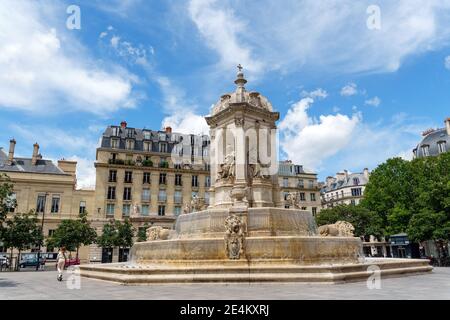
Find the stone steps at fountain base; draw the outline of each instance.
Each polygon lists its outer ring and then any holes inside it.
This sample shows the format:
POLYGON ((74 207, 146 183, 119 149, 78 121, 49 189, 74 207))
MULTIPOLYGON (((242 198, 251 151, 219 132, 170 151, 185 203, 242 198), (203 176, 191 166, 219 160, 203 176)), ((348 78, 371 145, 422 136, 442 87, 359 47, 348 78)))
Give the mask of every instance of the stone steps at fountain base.
POLYGON ((326 283, 333 284, 358 281, 366 281, 374 272, 373 266, 379 266, 379 274, 381 278, 400 276, 428 272, 432 271, 432 267, 428 265, 427 260, 387 259, 379 259, 355 265, 311 266, 278 266, 274 265, 266 266, 249 266, 225 267, 221 266, 191 267, 180 267, 159 265, 155 267, 136 266, 123 264, 107 265, 92 265, 80 266, 81 275, 85 277, 108 281, 116 282, 126 285, 133 285, 183 283, 236 283, 281 282, 326 283))

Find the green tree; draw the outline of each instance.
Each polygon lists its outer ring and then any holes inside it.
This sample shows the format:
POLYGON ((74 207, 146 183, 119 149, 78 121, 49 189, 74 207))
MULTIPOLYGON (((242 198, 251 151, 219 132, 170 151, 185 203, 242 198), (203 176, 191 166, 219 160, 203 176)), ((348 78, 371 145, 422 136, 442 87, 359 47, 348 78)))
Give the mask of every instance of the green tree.
POLYGON ((124 248, 132 247, 133 243, 133 239, 135 231, 131 223, 128 219, 125 219, 124 222, 116 221, 116 227, 117 233, 116 231, 117 236, 115 238, 115 246, 119 247, 119 249, 124 248))
POLYGON ((7 215, 10 211, 10 209, 16 207, 16 201, 12 198, 13 192, 13 185, 10 181, 10 178, 6 174, 0 173, 0 232, 7 215))
POLYGON ((145 223, 143 227, 139 228, 137 234, 137 242, 145 242, 147 240, 147 236, 146 234, 148 227, 149 229, 149 224, 147 223, 145 223))
POLYGON ((89 222, 87 219, 87 212, 80 214, 78 219, 74 220, 62 220, 58 227, 55 231, 52 237, 48 239, 47 246, 56 247, 60 247, 64 246, 70 251, 76 250, 76 257, 78 260, 79 250, 80 246, 85 245, 89 245, 96 242, 97 235, 95 229, 91 227, 89 222))
POLYGON ((375 213, 359 205, 341 205, 320 211, 316 219, 318 225, 332 224, 338 221, 345 221, 350 223, 354 226, 355 230, 354 232, 355 236, 360 236, 371 235, 380 236, 382 233, 382 222, 380 217, 375 213))
POLYGON ((102 233, 97 239, 97 243, 100 247, 105 248, 113 248, 116 246, 116 242, 117 232, 116 225, 113 220, 110 220, 107 224, 103 225, 102 233))
POLYGON ((3 231, 3 241, 6 247, 10 249, 10 261, 12 261, 12 256, 14 247, 19 250, 18 254, 19 258, 22 251, 31 247, 34 246, 42 245, 43 240, 42 231, 40 226, 38 226, 38 219, 36 213, 32 212, 24 214, 15 214, 13 218, 6 221, 6 227, 3 231))

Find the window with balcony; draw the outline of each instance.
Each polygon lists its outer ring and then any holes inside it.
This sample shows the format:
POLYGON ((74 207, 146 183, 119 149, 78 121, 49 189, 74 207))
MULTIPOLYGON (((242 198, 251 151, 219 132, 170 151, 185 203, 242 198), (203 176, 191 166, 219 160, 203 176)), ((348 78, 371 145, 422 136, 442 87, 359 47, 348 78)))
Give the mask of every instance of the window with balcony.
POLYGON ((150 140, 151 138, 151 132, 149 131, 143 131, 144 139, 146 140, 150 140))
POLYGON ((314 202, 315 200, 316 202, 316 194, 314 193, 310 193, 310 200, 314 202))
POLYGON ((299 193, 300 201, 306 201, 306 197, 304 192, 300 192, 302 193, 299 193))
POLYGON ((304 180, 303 179, 299 179, 298 182, 298 187, 300 188, 304 188, 304 180))
POLYGON ((110 216, 108 217, 114 216, 115 212, 115 205, 113 204, 107 204, 106 209, 106 216, 110 216))
POLYGON ((206 176, 205 179, 205 187, 207 188, 211 187, 211 178, 210 176, 206 176))
POLYGON ((178 186, 182 186, 182 175, 180 174, 176 174, 175 177, 175 185, 178 186))
POLYGON ((198 177, 197 175, 193 175, 192 178, 192 187, 198 187, 198 177))
POLYGON ((353 197, 361 196, 362 194, 362 189, 360 188, 352 188, 351 191, 353 197))
POLYGON ((44 195, 38 195, 37 199, 36 210, 37 213, 43 213, 45 209, 45 204, 46 196, 44 195))
POLYGON ((144 142, 143 147, 143 151, 148 152, 152 151, 151 150, 151 142, 146 142, 148 141, 144 142))
POLYGON ((159 205, 158 208, 158 216, 165 216, 165 206, 163 205, 159 205))
POLYGON ((158 197, 158 201, 161 202, 166 202, 167 198, 167 195, 165 190, 159 190, 158 197))
POLYGON ((129 204, 125 204, 123 205, 122 216, 125 217, 130 217, 131 207, 131 205, 129 204))
POLYGON ((132 183, 132 171, 125 171, 125 175, 124 180, 125 183, 132 183))
POLYGON ((315 217, 317 214, 317 208, 316 207, 312 207, 312 215, 315 217))
POLYGON ((82 214, 86 213, 86 201, 80 201, 79 208, 79 214, 82 214))
POLYGON ((174 209, 174 214, 175 216, 179 216, 181 213, 181 208, 182 210, 181 206, 175 206, 174 209))
POLYGON ((116 198, 116 187, 109 186, 108 188, 107 195, 107 199, 110 200, 115 200, 116 198))
POLYGON ((60 204, 60 196, 56 195, 55 195, 53 197, 52 195, 51 212, 52 213, 57 213, 59 212, 60 204))
POLYGON ((141 215, 144 216, 149 216, 149 205, 142 205, 141 210, 141 215))
POLYGON ((142 197, 141 201, 144 202, 149 202, 150 200, 150 189, 146 188, 145 187, 142 191, 142 197))
POLYGON ((288 187, 289 186, 289 182, 288 178, 283 178, 283 187, 288 187))
POLYGON ((143 184, 150 184, 151 182, 151 173, 149 172, 144 172, 143 175, 143 184))
POLYGON ((313 189, 314 187, 314 180, 309 180, 308 184, 309 182, 309 189, 313 189))
POLYGON ((159 180, 159 184, 164 185, 166 184, 166 177, 167 177, 166 173, 160 173, 159 180))
POLYGON ((180 191, 175 191, 174 196, 174 202, 177 203, 177 204, 182 203, 182 192, 180 191))
POLYGON ((116 182, 117 180, 117 171, 115 170, 110 170, 109 172, 109 176, 108 181, 111 182, 116 182))
POLYGON ((159 146, 159 152, 163 153, 167 153, 168 152, 168 148, 167 143, 160 143, 159 146))
POLYGON ((124 189, 123 196, 123 200, 126 201, 131 201, 131 188, 129 187, 125 187, 124 189))

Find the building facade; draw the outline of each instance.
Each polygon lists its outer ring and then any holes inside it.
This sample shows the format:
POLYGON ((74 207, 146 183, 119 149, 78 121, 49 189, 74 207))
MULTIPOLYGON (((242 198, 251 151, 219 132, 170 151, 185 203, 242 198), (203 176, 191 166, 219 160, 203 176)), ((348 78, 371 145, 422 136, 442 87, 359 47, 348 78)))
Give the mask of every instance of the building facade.
MULTIPOLYGON (((43 159, 39 151, 39 144, 34 144, 31 158, 27 158, 15 157, 14 153, 16 144, 16 140, 11 140, 8 153, 2 148, 0 148, 0 173, 6 174, 10 179, 13 184, 13 196, 16 200, 17 204, 15 208, 11 208, 8 218, 12 217, 16 212, 24 213, 34 210, 37 214, 40 224, 44 218, 44 225, 43 230, 44 238, 51 236, 54 231, 62 220, 67 219, 76 219, 81 211, 91 213, 94 211, 94 190, 77 190, 76 185, 76 167, 77 163, 73 161, 59 160, 56 164, 49 160, 43 159)), ((87 257, 88 248, 81 248, 80 252, 80 256, 87 257)), ((5 251, 6 248, 1 248, 0 251, 5 251)))
POLYGON ((294 164, 288 160, 286 161, 281 161, 279 164, 278 176, 281 193, 280 198, 286 201, 288 193, 299 193, 301 209, 311 211, 314 217, 320 212, 321 204, 320 193, 320 189, 317 178, 317 174, 304 171, 303 166, 294 164))
POLYGON ((450 118, 445 119, 445 127, 438 129, 431 129, 426 131, 422 133, 423 138, 421 142, 413 150, 414 158, 421 158, 431 156, 436 156, 442 153, 450 151, 450 118))
POLYGON ((326 181, 321 190, 322 208, 331 208, 335 206, 344 204, 348 205, 352 204, 355 205, 359 204, 363 197, 366 184, 368 183, 370 174, 369 170, 365 168, 362 173, 349 173, 346 169, 342 172, 337 173, 335 177, 327 177, 326 181))

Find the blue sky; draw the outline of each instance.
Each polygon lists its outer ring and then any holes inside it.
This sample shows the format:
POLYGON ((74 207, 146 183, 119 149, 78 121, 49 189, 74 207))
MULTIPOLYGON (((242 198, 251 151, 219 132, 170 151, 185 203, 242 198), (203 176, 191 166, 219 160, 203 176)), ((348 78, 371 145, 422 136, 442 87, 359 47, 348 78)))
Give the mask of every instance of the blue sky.
POLYGON ((411 151, 425 129, 443 126, 444 119, 450 116, 450 1, 378 1, 380 28, 369 28, 366 21, 375 16, 367 10, 372 1, 240 1, 234 0, 146 1, 142 0, 80 1, 4 1, 0 3, 0 123, 0 145, 7 149, 9 138, 17 139, 17 156, 31 156, 33 143, 37 141, 45 158, 69 158, 79 161, 79 186, 92 186, 95 177, 93 165, 98 139, 106 126, 125 120, 133 127, 159 129, 168 124, 182 132, 208 132, 203 117, 222 94, 233 90, 237 64, 242 63, 248 81, 247 89, 262 92, 280 113, 280 154, 318 173, 321 179, 340 170, 360 171, 365 167, 372 169, 388 158, 396 156, 411 157, 411 151), (79 5, 81 12, 81 30, 69 30, 66 26, 68 5, 79 5))

